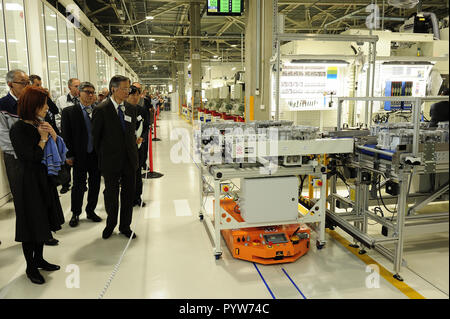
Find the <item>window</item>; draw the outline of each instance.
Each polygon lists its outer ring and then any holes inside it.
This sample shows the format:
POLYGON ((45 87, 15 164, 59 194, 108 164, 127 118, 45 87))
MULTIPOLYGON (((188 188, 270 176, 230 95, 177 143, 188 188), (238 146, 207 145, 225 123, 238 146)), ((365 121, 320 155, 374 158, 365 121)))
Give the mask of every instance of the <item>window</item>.
POLYGON ((62 95, 61 85, 60 70, 59 56, 58 39, 57 20, 56 13, 51 10, 48 6, 44 5, 45 36, 46 42, 47 58, 47 62, 49 77, 49 87, 51 94, 52 98, 55 99, 62 95))
POLYGON ((27 73, 29 72, 28 54, 24 10, 23 0, 3 0, 4 23, 6 31, 6 45, 8 56, 8 61, 9 69, 20 69, 27 73))
POLYGON ((6 95, 9 90, 7 86, 5 78, 8 71, 12 69, 20 69, 27 73, 29 72, 28 53, 25 24, 23 0, 0 0, 0 97, 6 95))
POLYGON ((78 78, 77 65, 77 56, 76 47, 75 34, 75 30, 73 27, 67 28, 68 38, 69 59, 70 78, 78 78))
POLYGON ((58 15, 57 17, 58 27, 57 31, 58 35, 59 53, 60 61, 61 83, 62 91, 65 96, 68 92, 68 81, 70 77, 69 65, 68 44, 66 22, 64 18, 62 18, 58 15))
POLYGON ((3 8, 2 1, 0 0, 0 97, 2 97, 6 95, 9 90, 7 86, 5 78, 8 71, 7 59, 6 50, 6 43, 5 39, 6 39, 4 31, 3 10, 3 8))
POLYGON ((119 67, 120 67, 117 61, 114 63, 115 67, 114 73, 116 73, 113 75, 118 75, 120 74, 119 67))
POLYGON ((98 47, 96 47, 96 51, 97 73, 97 88, 102 89, 100 88, 107 87, 108 87, 109 77, 109 60, 110 60, 106 53, 98 47))

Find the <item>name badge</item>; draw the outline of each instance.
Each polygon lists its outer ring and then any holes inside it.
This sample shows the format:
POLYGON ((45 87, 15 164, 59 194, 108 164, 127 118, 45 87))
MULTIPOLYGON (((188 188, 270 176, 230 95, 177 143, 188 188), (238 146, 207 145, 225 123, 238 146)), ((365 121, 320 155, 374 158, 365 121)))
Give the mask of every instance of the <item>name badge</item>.
POLYGON ((124 116, 124 120, 130 123, 131 123, 132 119, 130 116, 126 115, 124 116))
POLYGON ((142 116, 140 114, 137 118, 137 121, 141 121, 142 120, 142 116))

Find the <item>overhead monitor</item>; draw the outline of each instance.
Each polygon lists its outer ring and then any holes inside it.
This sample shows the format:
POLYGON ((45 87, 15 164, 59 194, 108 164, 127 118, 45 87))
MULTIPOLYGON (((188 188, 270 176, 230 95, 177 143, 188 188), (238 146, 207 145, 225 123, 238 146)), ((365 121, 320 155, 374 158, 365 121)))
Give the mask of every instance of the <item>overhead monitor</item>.
POLYGON ((207 16, 241 16, 243 12, 244 6, 243 4, 244 0, 208 0, 207 16))

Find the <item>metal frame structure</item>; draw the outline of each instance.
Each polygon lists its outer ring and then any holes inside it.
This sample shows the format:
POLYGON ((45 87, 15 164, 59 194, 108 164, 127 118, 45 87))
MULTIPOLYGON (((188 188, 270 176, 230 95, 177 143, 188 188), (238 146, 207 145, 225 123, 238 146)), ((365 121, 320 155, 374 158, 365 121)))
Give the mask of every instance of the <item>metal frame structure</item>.
MULTIPOLYGON (((342 105, 343 101, 408 101, 413 102, 412 110, 414 127, 413 143, 407 151, 417 158, 424 157, 420 165, 414 166, 407 164, 402 157, 382 150, 367 148, 361 145, 355 145, 355 154, 350 165, 358 171, 355 184, 355 200, 350 200, 337 194, 337 179, 334 175, 330 181, 330 195, 328 199, 331 205, 327 213, 327 221, 333 225, 337 225, 354 238, 355 244, 360 243, 366 247, 373 248, 387 258, 393 262, 394 277, 399 280, 403 280, 400 275, 401 267, 407 263, 403 259, 403 251, 406 227, 420 233, 448 230, 449 212, 433 214, 414 214, 417 210, 434 201, 449 190, 448 182, 433 192, 422 197, 410 196, 417 201, 408 209, 409 185, 414 174, 426 174, 430 173, 426 159, 430 157, 428 146, 423 144, 419 144, 420 115, 423 102, 448 100, 448 97, 440 97, 388 97, 366 98, 338 98, 338 109, 337 130, 342 131, 342 123, 341 119, 342 105), (362 179, 362 172, 369 172, 380 175, 397 183, 399 187, 396 218, 387 218, 380 216, 369 210, 369 183, 364 183, 362 179), (386 238, 376 238, 368 234, 368 225, 369 219, 385 227, 387 231, 386 238), (336 212, 336 200, 353 208, 352 214, 336 212), (393 252, 382 245, 388 243, 394 243, 395 247, 393 252), (382 155, 392 156, 392 161, 379 157, 382 155), (373 156, 361 153, 361 151, 369 151, 374 154, 373 156)), ((448 173, 449 169, 448 162, 448 144, 443 144, 439 151, 446 154, 447 161, 434 162, 432 173, 448 173)), ((431 151, 438 152, 438 146, 431 151)), ((365 253, 364 248, 359 253, 365 253)))
POLYGON ((259 166, 255 165, 243 168, 239 167, 239 164, 224 164, 211 166, 200 165, 199 170, 200 181, 199 179, 200 206, 199 219, 204 220, 210 234, 214 241, 214 254, 217 260, 220 258, 223 252, 221 244, 221 230, 279 225, 302 223, 310 225, 318 234, 318 238, 315 245, 320 249, 326 244, 325 233, 326 201, 327 184, 326 182, 327 176, 325 172, 326 168, 320 165, 304 165, 300 167, 294 167, 290 168, 278 166, 276 172, 267 175, 267 178, 276 177, 307 175, 314 176, 322 181, 322 185, 320 188, 320 199, 318 199, 308 213, 304 215, 300 213, 295 220, 280 222, 258 223, 237 222, 233 217, 222 208, 220 204, 221 197, 221 183, 235 179, 245 178, 262 177, 259 166), (214 195, 214 212, 213 216, 208 215, 204 207, 206 199, 210 195, 214 195))

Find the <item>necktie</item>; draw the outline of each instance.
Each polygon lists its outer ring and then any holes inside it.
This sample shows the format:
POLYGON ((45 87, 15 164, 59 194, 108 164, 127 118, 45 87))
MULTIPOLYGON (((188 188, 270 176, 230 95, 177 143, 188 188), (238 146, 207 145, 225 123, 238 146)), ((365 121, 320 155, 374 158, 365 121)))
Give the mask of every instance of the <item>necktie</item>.
POLYGON ((118 109, 118 113, 121 124, 124 132, 125 132, 125 124, 124 113, 123 111, 124 107, 123 105, 119 105, 118 109))
POLYGON ((92 108, 90 107, 84 107, 84 111, 87 113, 88 117, 88 119, 85 119, 86 126, 88 134, 88 139, 87 152, 90 153, 93 151, 93 140, 92 133, 91 118, 92 108))

